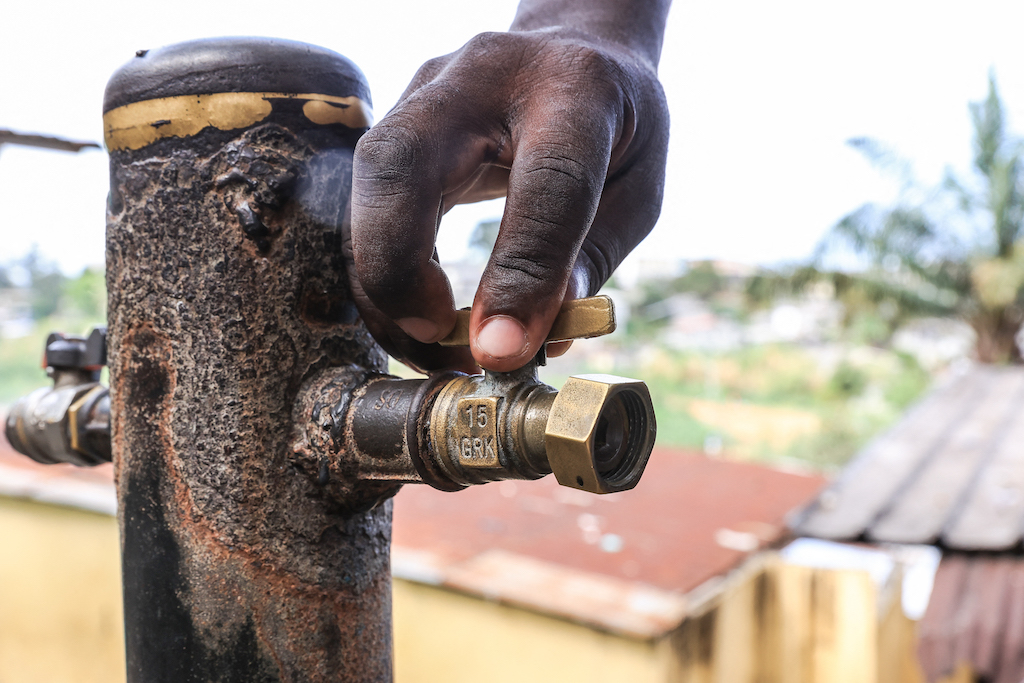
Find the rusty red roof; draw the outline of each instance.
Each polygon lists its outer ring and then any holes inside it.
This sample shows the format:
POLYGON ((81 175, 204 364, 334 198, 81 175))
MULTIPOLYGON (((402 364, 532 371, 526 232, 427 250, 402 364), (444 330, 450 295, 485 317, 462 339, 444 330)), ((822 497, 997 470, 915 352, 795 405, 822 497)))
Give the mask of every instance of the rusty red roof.
POLYGON ((824 484, 822 477, 778 471, 761 465, 715 459, 684 451, 656 449, 638 486, 629 492, 600 496, 558 486, 552 477, 530 482, 510 481, 449 494, 424 487, 405 487, 395 500, 394 545, 412 549, 428 549, 449 561, 462 561, 493 548, 596 574, 649 584, 666 590, 686 592, 735 566, 755 548, 774 543, 784 532, 783 516, 793 507, 810 499, 824 484))
POLYGON ((89 510, 110 515, 116 514, 116 495, 113 484, 113 469, 111 464, 99 465, 91 468, 79 467, 68 464, 42 465, 14 451, 4 435, 0 432, 0 495, 89 510))

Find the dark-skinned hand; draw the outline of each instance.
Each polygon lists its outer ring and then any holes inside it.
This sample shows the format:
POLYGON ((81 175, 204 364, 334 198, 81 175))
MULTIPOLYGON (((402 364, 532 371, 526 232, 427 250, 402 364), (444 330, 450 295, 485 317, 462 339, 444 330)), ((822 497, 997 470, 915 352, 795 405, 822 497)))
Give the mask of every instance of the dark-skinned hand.
POLYGON ((594 294, 628 253, 648 234, 659 214, 663 191, 668 128, 666 101, 650 56, 582 31, 562 27, 478 35, 457 52, 428 62, 421 68, 396 107, 361 139, 355 154, 350 244, 350 278, 356 302, 370 331, 389 354, 418 369, 513 370, 527 363, 539 350, 564 300, 594 294), (455 205, 503 196, 508 195, 499 233, 474 301, 470 327, 471 349, 447 348, 434 343, 448 334, 455 323, 454 300, 433 245, 442 216, 455 205))

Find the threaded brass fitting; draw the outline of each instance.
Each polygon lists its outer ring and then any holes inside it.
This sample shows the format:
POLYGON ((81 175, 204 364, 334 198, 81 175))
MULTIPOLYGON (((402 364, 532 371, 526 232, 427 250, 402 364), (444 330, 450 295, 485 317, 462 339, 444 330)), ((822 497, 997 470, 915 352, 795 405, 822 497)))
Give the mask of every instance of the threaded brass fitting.
POLYGON ((609 493, 633 488, 638 482, 653 448, 656 434, 655 413, 648 388, 642 381, 601 374, 571 376, 553 401, 545 431, 545 444, 548 461, 560 485, 597 493, 609 493))
POLYGON ((647 386, 641 381, 605 375, 572 376, 559 393, 524 372, 517 378, 489 373, 483 376, 462 377, 449 382, 439 393, 430 411, 429 454, 441 471, 454 482, 469 484, 512 478, 533 479, 553 471, 560 484, 595 493, 609 493, 633 488, 640 478, 654 445, 656 430, 654 411, 647 386))

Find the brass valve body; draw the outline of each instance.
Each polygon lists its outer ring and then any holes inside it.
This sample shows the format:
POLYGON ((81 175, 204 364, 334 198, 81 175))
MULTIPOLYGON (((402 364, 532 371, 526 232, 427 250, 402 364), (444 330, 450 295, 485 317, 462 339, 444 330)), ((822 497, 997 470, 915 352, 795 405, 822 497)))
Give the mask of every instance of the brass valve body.
POLYGON ((454 378, 441 389, 431 408, 428 431, 429 454, 445 476, 458 483, 473 484, 512 478, 533 480, 551 472, 544 445, 545 428, 556 393, 554 389, 540 382, 532 368, 522 373, 492 373, 454 378))
POLYGON ((430 411, 429 438, 431 454, 441 469, 453 480, 472 484, 511 478, 534 479, 554 471, 559 484, 595 493, 609 493, 633 488, 639 480, 655 442, 656 427, 653 407, 648 389, 643 382, 607 375, 571 376, 560 392, 538 381, 531 367, 517 377, 496 373, 454 379, 441 390, 430 411))
POLYGON ((54 387, 41 388, 18 400, 8 413, 5 430, 7 439, 16 450, 43 464, 68 463, 83 466, 89 466, 111 461, 109 426, 109 392, 106 387, 84 378, 69 377, 54 387))

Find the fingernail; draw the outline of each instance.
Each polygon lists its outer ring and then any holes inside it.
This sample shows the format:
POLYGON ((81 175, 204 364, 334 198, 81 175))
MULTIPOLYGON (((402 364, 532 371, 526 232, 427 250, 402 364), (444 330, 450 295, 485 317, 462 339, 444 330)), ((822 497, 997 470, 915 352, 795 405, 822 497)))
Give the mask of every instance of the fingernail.
POLYGON ((408 317, 394 321, 406 334, 423 343, 432 343, 437 341, 440 335, 440 329, 438 325, 431 321, 426 319, 415 317, 408 317))
POLYGON ((569 340, 567 341, 553 342, 549 342, 546 347, 546 357, 551 358, 560 357, 566 353, 572 345, 573 341, 569 340))
POLYGON ((494 359, 512 358, 520 355, 526 350, 528 343, 527 331, 517 320, 508 316, 498 315, 487 319, 480 327, 476 337, 476 348, 480 351, 494 359))

